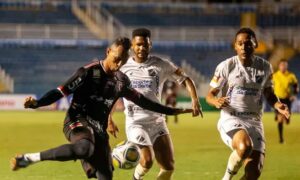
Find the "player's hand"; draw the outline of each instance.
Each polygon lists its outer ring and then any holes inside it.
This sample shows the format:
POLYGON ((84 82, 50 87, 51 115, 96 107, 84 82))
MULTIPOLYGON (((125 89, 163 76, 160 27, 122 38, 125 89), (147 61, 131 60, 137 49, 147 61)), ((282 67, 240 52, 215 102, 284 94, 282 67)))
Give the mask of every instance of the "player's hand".
POLYGON ((34 109, 37 108, 37 100, 33 98, 30 96, 31 97, 27 97, 25 100, 24 104, 24 108, 30 108, 34 109))
POLYGON ((192 106, 193 112, 192 113, 193 117, 198 116, 199 116, 199 113, 203 119, 203 114, 201 105, 199 101, 197 100, 192 100, 192 106))
POLYGON ((107 131, 116 138, 117 138, 117 134, 119 131, 118 127, 117 126, 113 120, 112 119, 110 115, 108 123, 107 131))
POLYGON ((280 102, 277 102, 274 104, 274 108, 281 114, 285 116, 285 118, 289 119, 290 115, 290 113, 287 105, 280 102))
POLYGON ((187 113, 193 113, 193 109, 190 108, 186 109, 180 109, 182 108, 178 109, 177 110, 176 114, 173 115, 175 115, 187 113))
POLYGON ((215 100, 215 104, 214 102, 216 108, 221 109, 225 107, 229 106, 229 97, 219 97, 221 98, 216 98, 215 100))

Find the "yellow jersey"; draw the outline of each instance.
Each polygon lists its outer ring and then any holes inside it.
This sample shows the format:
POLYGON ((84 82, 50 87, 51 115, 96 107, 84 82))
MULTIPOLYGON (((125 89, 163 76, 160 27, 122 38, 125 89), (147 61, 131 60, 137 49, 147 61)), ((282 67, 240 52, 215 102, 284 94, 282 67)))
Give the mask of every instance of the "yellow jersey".
POLYGON ((297 79, 294 73, 287 71, 284 73, 280 72, 282 71, 277 71, 277 72, 273 74, 274 92, 277 97, 281 99, 285 99, 290 97, 293 93, 292 90, 292 86, 298 83, 297 79))

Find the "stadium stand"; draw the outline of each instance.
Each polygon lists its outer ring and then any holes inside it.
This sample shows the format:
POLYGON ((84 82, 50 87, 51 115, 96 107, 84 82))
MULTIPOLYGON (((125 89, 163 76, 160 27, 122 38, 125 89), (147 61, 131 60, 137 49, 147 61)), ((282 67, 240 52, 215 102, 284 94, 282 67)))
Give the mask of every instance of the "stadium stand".
POLYGON ((41 24, 80 24, 79 20, 72 14, 70 7, 69 8, 65 7, 59 7, 61 8, 57 8, 49 10, 42 10, 44 9, 38 10, 0 10, 0 23, 20 23, 41 24))
MULTIPOLYGON (((30 93, 41 94, 50 89, 56 87, 66 80, 77 68, 86 64, 94 58, 97 57, 101 59, 105 51, 105 48, 108 42, 106 41, 78 41, 66 40, 62 41, 56 40, 21 40, 7 40, 7 41, 0 43, 0 53, 3 54, 0 58, 0 63, 3 67, 15 80, 15 93, 30 93)), ((230 44, 200 42, 190 43, 158 42, 154 44, 153 53, 169 56, 176 64, 181 65, 181 61, 185 59, 199 70, 198 68, 206 68, 205 75, 210 76, 213 71, 214 65, 221 61, 223 57, 227 54, 230 49, 230 44), (204 56, 209 63, 202 62, 203 55, 204 56)))
POLYGON ((289 70, 293 72, 297 77, 299 81, 300 79, 300 53, 297 53, 296 55, 289 60, 289 70))
POLYGON ((0 38, 43 38, 82 39, 91 39, 95 38, 81 23, 72 12, 71 5, 70 3, 47 2, 44 3, 36 1, 21 2, 0 1, 0 38))
MULTIPOLYGON (((132 29, 142 26, 151 29, 154 42, 153 53, 170 57, 176 64, 181 65, 183 61, 198 71, 206 80, 210 78, 216 65, 227 57, 233 56, 232 43, 236 31, 240 26, 243 13, 253 13, 258 39, 262 39, 261 44, 266 47, 260 52, 265 58, 269 58, 276 43, 281 42, 287 43, 295 49, 300 49, 300 41, 299 28, 300 18, 299 7, 292 3, 275 3, 269 4, 259 3, 233 4, 211 3, 171 3, 167 2, 99 1, 86 1, 87 3, 78 3, 77 6, 89 21, 100 28, 106 40, 97 41, 87 40, 96 38, 81 23, 82 19, 74 11, 73 5, 68 1, 29 1, 20 2, 0 1, 0 51, 3 55, 0 59, 0 64, 15 80, 15 93, 33 93, 40 94, 49 89, 57 86, 62 82, 80 66, 85 64, 94 57, 101 55, 107 42, 120 35, 130 36, 132 29), (33 71, 28 71, 29 67, 33 71)), ((298 59, 298 54, 293 59, 298 59)), ((290 61, 294 64, 296 60, 290 61)))
POLYGON ((97 57, 105 52, 104 45, 99 42, 96 49, 94 45, 88 46, 82 42, 69 43, 68 45, 65 43, 56 44, 52 42, 43 41, 39 43, 34 41, 32 41, 30 45, 23 41, 23 46, 18 43, 11 43, 11 42, 1 46, 0 51, 2 55, 0 58, 0 65, 14 78, 15 84, 15 93, 32 93, 41 94, 53 88, 55 88, 62 83, 78 68, 86 64, 95 57, 97 57))

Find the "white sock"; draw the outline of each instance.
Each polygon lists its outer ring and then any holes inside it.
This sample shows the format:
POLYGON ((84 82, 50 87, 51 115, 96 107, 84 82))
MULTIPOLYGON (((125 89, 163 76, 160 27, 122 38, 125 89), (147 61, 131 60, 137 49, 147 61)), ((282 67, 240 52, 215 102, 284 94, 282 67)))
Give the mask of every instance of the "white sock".
POLYGON ((228 161, 227 168, 225 172, 225 174, 222 180, 231 180, 232 178, 238 171, 242 165, 243 163, 243 159, 240 157, 239 156, 235 149, 231 154, 228 161))
POLYGON ((32 162, 37 162, 41 161, 40 153, 26 153, 28 154, 23 154, 25 155, 23 156, 32 162))
POLYGON ((172 175, 174 170, 168 170, 160 169, 160 171, 157 177, 157 180, 171 180, 172 179, 172 175))
POLYGON ((135 169, 134 176, 137 180, 142 180, 145 175, 145 174, 150 170, 141 166, 143 165, 139 164, 138 164, 135 169))

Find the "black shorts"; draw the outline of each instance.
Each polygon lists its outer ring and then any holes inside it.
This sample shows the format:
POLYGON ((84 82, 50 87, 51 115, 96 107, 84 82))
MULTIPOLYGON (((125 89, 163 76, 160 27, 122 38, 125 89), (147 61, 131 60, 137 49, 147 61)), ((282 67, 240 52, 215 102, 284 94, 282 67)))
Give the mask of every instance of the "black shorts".
MULTIPOLYGON (((286 104, 288 107, 290 112, 291 112, 291 108, 292 100, 291 102, 289 98, 284 98, 286 99, 279 99, 281 103, 286 104)), ((277 116, 279 113, 276 109, 275 111, 275 120, 277 120, 277 116)), ((290 120, 289 118, 288 120, 290 120)))
POLYGON ((86 139, 94 143, 95 147, 94 153, 89 159, 85 159, 81 160, 82 166, 88 178, 97 178, 96 175, 97 171, 102 176, 108 179, 112 178, 113 171, 113 167, 111 153, 111 148, 109 144, 109 136, 106 132, 102 133, 96 133, 93 129, 88 123, 85 118, 82 117, 75 120, 70 120, 69 115, 65 118, 63 131, 66 138, 72 143, 73 143, 81 139, 86 139))

